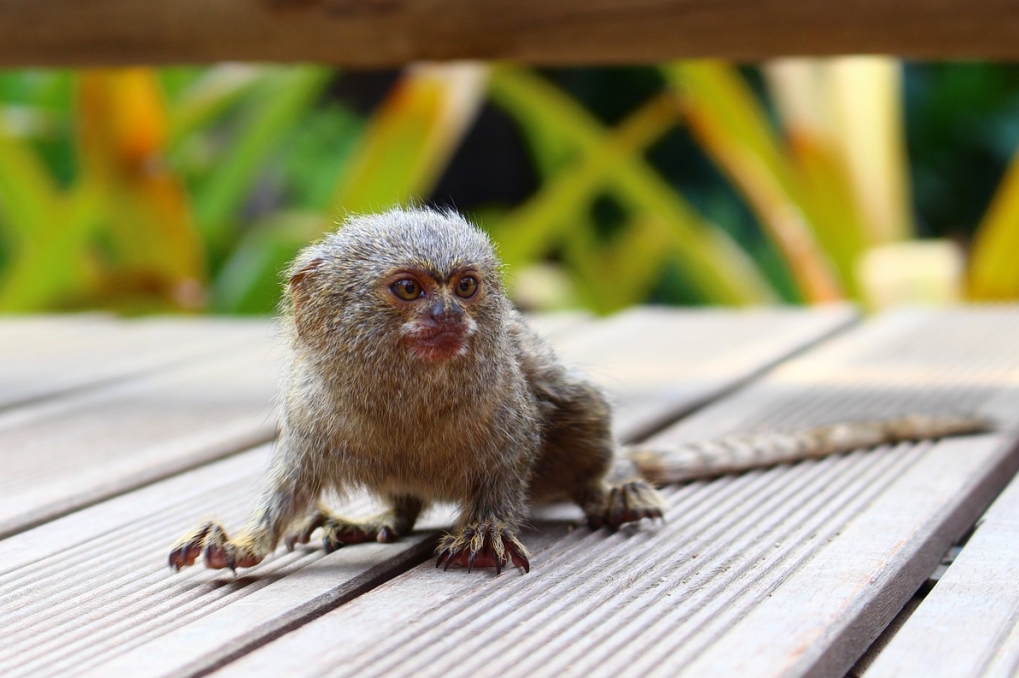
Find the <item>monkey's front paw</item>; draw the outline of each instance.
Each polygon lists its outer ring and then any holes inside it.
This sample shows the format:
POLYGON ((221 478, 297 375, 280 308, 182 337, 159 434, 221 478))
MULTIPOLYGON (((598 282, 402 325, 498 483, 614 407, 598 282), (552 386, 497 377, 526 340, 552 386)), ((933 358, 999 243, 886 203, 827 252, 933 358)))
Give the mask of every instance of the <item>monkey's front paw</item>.
POLYGON ((208 521, 195 530, 185 535, 174 544, 169 555, 169 565, 177 571, 194 563, 203 552, 206 566, 213 569, 229 568, 234 571, 239 567, 251 567, 258 564, 264 558, 250 544, 240 540, 230 540, 222 526, 208 521))
POLYGON ((321 508, 310 515, 296 532, 287 537, 285 544, 290 551, 298 544, 307 544, 316 529, 323 528, 323 546, 326 552, 330 553, 345 545, 374 541, 385 543, 396 541, 400 535, 389 512, 361 522, 348 521, 321 508))
POLYGON ((588 516, 588 524, 593 530, 605 526, 615 529, 626 523, 638 521, 644 518, 658 519, 663 517, 664 503, 657 491, 649 484, 642 480, 635 480, 611 487, 608 493, 603 510, 588 516))
POLYGON ((445 535, 439 545, 436 567, 443 565, 446 570, 452 565, 467 567, 469 572, 475 567, 495 567, 497 574, 501 573, 502 567, 510 562, 515 566, 523 568, 524 572, 529 572, 529 555, 526 549, 510 530, 498 523, 481 522, 469 525, 456 535, 449 534, 445 535))

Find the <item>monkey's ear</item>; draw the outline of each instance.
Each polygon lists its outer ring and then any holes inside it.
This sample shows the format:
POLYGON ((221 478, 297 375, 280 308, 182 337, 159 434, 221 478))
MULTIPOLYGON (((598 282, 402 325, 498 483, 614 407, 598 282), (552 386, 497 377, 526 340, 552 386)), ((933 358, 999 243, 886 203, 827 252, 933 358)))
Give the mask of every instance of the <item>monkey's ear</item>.
POLYGON ((295 323, 299 336, 306 341, 316 345, 321 343, 322 321, 320 315, 311 307, 311 303, 315 298, 318 287, 318 280, 320 272, 325 262, 323 258, 316 258, 311 260, 291 275, 288 284, 288 290, 292 303, 295 323))

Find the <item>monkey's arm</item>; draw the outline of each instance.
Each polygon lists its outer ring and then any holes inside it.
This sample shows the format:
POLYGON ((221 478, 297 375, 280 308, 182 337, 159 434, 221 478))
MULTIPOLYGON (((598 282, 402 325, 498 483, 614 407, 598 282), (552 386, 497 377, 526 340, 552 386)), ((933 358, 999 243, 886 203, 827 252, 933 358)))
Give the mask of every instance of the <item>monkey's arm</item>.
POLYGON ((660 484, 715 477, 726 474, 813 458, 817 458, 885 444, 932 439, 985 432, 994 428, 988 420, 970 416, 947 416, 912 415, 895 419, 837 424, 786 433, 766 433, 724 437, 704 442, 684 443, 671 447, 663 446, 659 449, 637 446, 624 448, 624 460, 635 464, 640 474, 652 482, 660 484))
POLYGON ((500 434, 487 438, 466 470, 465 494, 460 501, 462 511, 457 526, 439 542, 436 566, 458 565, 472 569, 476 567, 496 567, 497 574, 507 564, 529 570, 529 554, 517 536, 526 513, 527 489, 536 450, 540 442, 537 428, 520 425, 524 413, 504 407, 504 416, 497 417, 496 421, 505 422, 500 434))
POLYGON ((213 569, 251 567, 259 563, 275 549, 284 533, 294 520, 307 514, 321 492, 321 482, 311 471, 315 465, 307 462, 307 456, 312 452, 310 441, 293 434, 284 428, 276 445, 272 463, 265 476, 262 494, 255 510, 242 530, 231 538, 220 524, 207 522, 181 537, 171 548, 168 564, 176 570, 192 565, 203 553, 206 566, 213 569))

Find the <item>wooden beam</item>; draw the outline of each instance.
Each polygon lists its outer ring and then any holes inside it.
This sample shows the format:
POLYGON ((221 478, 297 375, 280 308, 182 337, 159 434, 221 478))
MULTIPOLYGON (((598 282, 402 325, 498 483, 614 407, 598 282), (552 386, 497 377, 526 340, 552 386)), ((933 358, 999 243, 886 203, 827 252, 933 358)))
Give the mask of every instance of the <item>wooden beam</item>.
POLYGON ((995 0, 973 3, 966 0, 697 0, 214 0, 0 0, 0 67, 207 63, 225 60, 293 62, 308 61, 369 68, 395 66, 418 60, 503 59, 546 65, 644 63, 691 57, 720 57, 748 61, 779 56, 885 53, 914 58, 972 58, 1013 59, 1019 57, 1019 12, 1015 1, 995 0))

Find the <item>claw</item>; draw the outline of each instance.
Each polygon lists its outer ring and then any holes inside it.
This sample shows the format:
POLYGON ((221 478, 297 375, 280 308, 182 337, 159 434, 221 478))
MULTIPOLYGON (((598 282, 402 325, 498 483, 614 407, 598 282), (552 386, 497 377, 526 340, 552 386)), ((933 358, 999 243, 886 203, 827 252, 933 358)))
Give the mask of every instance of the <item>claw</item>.
POLYGON ((288 550, 292 551, 298 543, 305 544, 309 542, 313 533, 319 528, 326 524, 329 517, 323 510, 317 510, 311 514, 302 527, 297 531, 291 534, 286 538, 285 543, 288 550))
POLYGON ((494 567, 497 574, 501 574, 503 567, 508 564, 523 568, 526 573, 530 570, 525 548, 507 528, 498 523, 479 523, 463 528, 458 535, 447 535, 439 545, 436 566, 448 570, 452 564, 467 568, 468 572, 472 572, 474 567, 494 567))
POLYGON ((506 541, 504 536, 503 542, 510 559, 514 566, 523 568, 525 573, 529 573, 529 560, 525 552, 522 552, 514 543, 506 541))
POLYGON ((604 526, 615 529, 626 523, 636 522, 645 518, 656 520, 663 518, 663 501, 655 490, 643 480, 634 480, 611 488, 606 495, 604 507, 599 513, 588 514, 588 525, 593 529, 598 529, 604 526))
POLYGON ((171 551, 168 559, 170 567, 179 572, 185 566, 193 565, 198 556, 201 554, 201 544, 187 543, 171 551))
POLYGON ((235 573, 237 568, 251 567, 258 564, 266 554, 261 552, 252 540, 250 535, 243 535, 238 539, 230 540, 221 525, 209 522, 204 524, 196 530, 182 538, 173 546, 169 556, 169 565, 178 571, 184 567, 193 565, 201 556, 204 560, 207 568, 214 569, 228 568, 235 573))
POLYGON ((207 536, 214 526, 212 522, 207 522, 191 533, 183 537, 174 544, 168 558, 169 566, 177 571, 186 566, 191 566, 202 552, 207 536))

